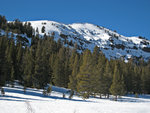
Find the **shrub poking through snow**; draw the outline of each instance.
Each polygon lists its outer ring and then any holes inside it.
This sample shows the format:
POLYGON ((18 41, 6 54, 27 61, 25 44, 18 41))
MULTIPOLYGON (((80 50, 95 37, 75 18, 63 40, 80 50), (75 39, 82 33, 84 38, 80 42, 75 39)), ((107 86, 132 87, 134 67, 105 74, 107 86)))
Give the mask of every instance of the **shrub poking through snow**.
POLYGON ((74 91, 72 89, 69 96, 69 99, 72 99, 74 94, 74 91))
POLYGON ((47 95, 50 95, 52 91, 52 90, 51 86, 47 88, 47 95))
POLYGON ((4 88, 1 88, 1 95, 4 96, 5 94, 4 88))

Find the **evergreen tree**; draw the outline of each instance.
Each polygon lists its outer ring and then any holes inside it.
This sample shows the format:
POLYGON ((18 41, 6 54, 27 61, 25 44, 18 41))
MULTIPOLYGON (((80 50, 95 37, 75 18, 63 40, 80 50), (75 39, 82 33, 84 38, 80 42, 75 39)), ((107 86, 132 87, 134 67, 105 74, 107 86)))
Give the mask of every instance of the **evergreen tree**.
POLYGON ((71 69, 72 69, 74 64, 75 58, 77 53, 77 49, 75 48, 74 48, 71 53, 71 56, 69 62, 70 60, 70 66, 69 64, 70 68, 71 69))
POLYGON ((117 100, 117 96, 120 95, 124 95, 126 92, 124 81, 124 77, 123 79, 124 76, 119 74, 122 74, 119 72, 119 68, 120 69, 118 64, 116 64, 115 67, 114 71, 112 84, 110 88, 110 90, 111 94, 115 96, 115 100, 117 100))
POLYGON ((45 33, 45 26, 43 26, 41 30, 42 33, 45 33))
POLYGON ((31 46, 31 49, 27 48, 26 49, 23 59, 23 66, 22 66, 24 70, 23 71, 23 78, 22 76, 23 79, 23 83, 24 87, 30 87, 34 86, 32 85, 37 83, 34 83, 34 78, 33 80, 34 70, 34 61, 33 50, 31 46))
POLYGON ((67 87, 68 84, 66 84, 65 69, 65 60, 66 62, 65 53, 65 49, 63 46, 59 51, 57 58, 55 61, 55 67, 53 72, 54 76, 54 81, 55 85, 62 87, 67 87))
POLYGON ((96 46, 95 46, 92 56, 92 58, 93 66, 98 64, 99 54, 100 56, 100 48, 96 46))
POLYGON ((149 89, 150 83, 150 76, 148 67, 147 66, 142 68, 141 77, 141 85, 142 93, 147 94, 149 94, 150 92, 150 87, 149 89))
POLYGON ((91 68, 92 64, 91 59, 92 57, 91 52, 88 50, 86 50, 83 54, 83 64, 81 65, 79 74, 77 76, 77 89, 79 93, 80 93, 83 98, 88 98, 91 93, 92 93, 92 89, 93 87, 91 85, 91 81, 90 79, 92 75, 91 71, 92 73, 92 66, 91 68))
POLYGON ((14 66, 15 68, 16 55, 15 57, 16 54, 14 42, 12 39, 10 42, 10 46, 7 46, 6 53, 6 57, 8 69, 7 74, 7 80, 12 82, 11 83, 12 85, 15 78, 15 69, 14 66))
POLYGON ((132 81, 133 87, 133 89, 132 90, 134 94, 136 93, 140 94, 138 93, 141 93, 141 77, 140 73, 141 71, 140 67, 136 66, 134 66, 134 72, 132 81))
POLYGON ((5 17, 6 16, 1 16, 0 14, 0 28, 4 29, 5 27, 3 26, 6 26, 7 21, 5 17))
POLYGON ((77 91, 77 75, 79 71, 79 58, 77 54, 76 53, 75 60, 73 66, 72 73, 69 77, 69 79, 70 81, 68 85, 71 90, 76 91, 77 91))
POLYGON ((36 35, 39 35, 39 31, 37 27, 36 30, 36 35))
POLYGON ((93 76, 92 80, 91 80, 93 84, 94 89, 94 93, 100 94, 100 98, 101 98, 101 94, 104 94, 104 87, 103 89, 104 85, 104 81, 105 83, 104 79, 104 75, 105 65, 106 59, 104 55, 100 54, 98 60, 98 65, 97 63, 96 67, 93 68, 93 73, 95 74, 92 74, 96 76, 93 76))
POLYGON ((15 74, 14 66, 12 66, 11 69, 10 78, 11 86, 14 87, 15 74))
POLYGON ((104 95, 108 94, 108 99, 109 97, 109 92, 110 94, 109 89, 112 83, 112 73, 110 65, 108 60, 107 59, 106 65, 103 76, 103 82, 104 80, 103 85, 103 94, 106 94, 104 95))
POLYGON ((62 48, 63 48, 62 45, 61 39, 58 39, 56 47, 57 48, 57 52, 59 52, 59 49, 62 48))
POLYGON ((16 70, 16 79, 18 80, 22 80, 21 76, 23 73, 22 64, 23 60, 22 62, 23 58, 22 60, 23 56, 23 49, 21 44, 22 43, 18 44, 16 50, 17 48, 16 62, 16 66, 15 64, 16 70))
POLYGON ((132 83, 133 79, 134 72, 133 69, 133 65, 131 61, 130 61, 126 64, 125 62, 122 67, 122 68, 125 78, 124 76, 126 88, 128 93, 132 93, 133 89, 133 81, 132 83))
POLYGON ((65 86, 63 87, 67 88, 68 87, 69 79, 69 75, 71 75, 71 70, 69 66, 70 50, 68 46, 65 50, 65 60, 64 64, 65 62, 64 67, 64 77, 65 81, 63 82, 65 82, 65 86))
POLYGON ((58 57, 57 57, 55 61, 55 63, 53 71, 53 77, 54 81, 53 79, 55 85, 58 86, 63 87, 64 85, 64 81, 63 83, 64 79, 63 81, 64 77, 63 79, 64 72, 64 68, 63 65, 58 57))
POLYGON ((97 86, 99 77, 98 76, 98 72, 97 71, 98 67, 97 67, 100 54, 100 52, 99 47, 95 46, 94 50, 91 57, 91 66, 92 70, 91 68, 91 74, 92 76, 90 78, 91 82, 92 92, 94 93, 94 97, 95 95, 98 91, 97 86))
POLYGON ((0 37, 0 88, 5 85, 7 70, 8 72, 7 68, 8 70, 7 65, 6 58, 5 57, 5 53, 7 45, 7 38, 5 37, 0 37))
POLYGON ((46 53, 46 48, 42 48, 42 46, 45 46, 40 43, 42 42, 39 42, 37 48, 35 59, 36 59, 35 62, 35 68, 34 77, 35 83, 34 81, 34 86, 38 88, 43 88, 44 90, 44 88, 47 84, 48 83, 50 82, 50 77, 49 68, 49 64, 47 60, 46 55, 47 51, 46 53))

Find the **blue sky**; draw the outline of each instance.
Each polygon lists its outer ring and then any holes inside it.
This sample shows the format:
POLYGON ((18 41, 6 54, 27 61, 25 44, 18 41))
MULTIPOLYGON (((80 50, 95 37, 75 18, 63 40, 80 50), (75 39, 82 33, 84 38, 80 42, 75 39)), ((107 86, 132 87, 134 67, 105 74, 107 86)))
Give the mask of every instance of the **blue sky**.
POLYGON ((17 18, 21 20, 21 21, 40 20, 51 20, 61 22, 67 24, 79 22, 83 23, 85 22, 92 23, 98 25, 103 26, 110 29, 115 30, 119 33, 126 36, 143 36, 149 39, 150 39, 150 0, 0 0, 0 14, 6 16, 7 19, 11 21, 17 18))

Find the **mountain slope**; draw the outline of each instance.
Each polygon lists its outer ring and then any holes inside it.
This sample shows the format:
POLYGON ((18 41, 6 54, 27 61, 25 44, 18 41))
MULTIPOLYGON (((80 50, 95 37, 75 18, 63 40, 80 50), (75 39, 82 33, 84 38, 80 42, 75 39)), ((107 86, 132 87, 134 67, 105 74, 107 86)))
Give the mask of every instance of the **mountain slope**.
MULTIPOLYGON (((141 37, 126 37, 119 34, 106 28, 91 24, 87 23, 76 23, 67 25, 62 23, 58 23, 58 22, 43 20, 45 21, 28 21, 30 22, 32 27, 36 30, 38 27, 39 34, 42 35, 46 34, 52 36, 52 34, 57 41, 59 38, 65 42, 72 43, 77 43, 78 46, 80 51, 87 49, 93 50, 96 45, 99 47, 100 47, 100 49, 105 55, 108 59, 112 58, 113 59, 124 57, 125 60, 127 60, 132 57, 136 57, 139 58, 143 57, 146 60, 150 59, 150 41, 145 39, 141 37), (44 25, 45 29, 45 32, 43 33, 42 34, 41 30, 44 25)), ((72 45, 70 44, 72 46, 74 45, 72 44, 72 45)))

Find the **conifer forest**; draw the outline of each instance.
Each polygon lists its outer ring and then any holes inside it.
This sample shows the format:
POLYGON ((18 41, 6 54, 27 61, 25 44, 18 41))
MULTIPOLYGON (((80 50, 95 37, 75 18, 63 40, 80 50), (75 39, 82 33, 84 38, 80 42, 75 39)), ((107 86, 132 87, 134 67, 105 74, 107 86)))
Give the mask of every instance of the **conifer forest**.
MULTIPOLYGON (((0 87, 4 87, 7 82, 13 87, 15 80, 18 80, 20 84, 24 86, 24 88, 30 87, 33 88, 44 89, 49 84, 61 87, 68 88, 73 92, 79 93, 85 99, 91 96, 99 95, 101 97, 102 94, 109 98, 110 93, 115 96, 129 94, 150 94, 150 60, 145 62, 142 58, 138 60, 132 58, 127 61, 129 62, 124 62, 123 58, 117 59, 107 59, 100 49, 96 45, 93 51, 86 49, 81 53, 78 52, 78 45, 73 43, 73 49, 68 46, 64 46, 64 43, 59 39, 56 41, 53 36, 49 36, 45 35, 41 38, 38 33, 34 33, 39 31, 33 29, 30 23, 25 23, 21 22, 17 19, 12 22, 7 22, 6 16, 0 16, 0 29, 6 32, 6 35, 0 35, 0 87), (28 40, 20 35, 17 35, 15 41, 13 37, 16 34, 26 34, 27 37, 30 37, 31 43, 30 45, 26 44, 28 40), (11 32, 11 35, 8 34, 11 32)), ((42 32, 44 32, 44 28, 42 28, 42 32)))

